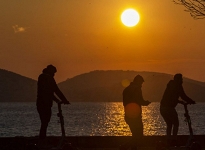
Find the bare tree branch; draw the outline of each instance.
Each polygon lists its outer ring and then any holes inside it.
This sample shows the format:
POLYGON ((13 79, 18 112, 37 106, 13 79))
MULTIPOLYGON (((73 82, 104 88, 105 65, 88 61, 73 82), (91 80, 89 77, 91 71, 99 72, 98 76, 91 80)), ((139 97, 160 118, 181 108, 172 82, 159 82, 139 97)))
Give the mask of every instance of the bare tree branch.
POLYGON ((187 8, 186 9, 185 11, 189 12, 191 16, 195 19, 201 19, 205 18, 205 0, 173 0, 175 4, 183 5, 187 8))

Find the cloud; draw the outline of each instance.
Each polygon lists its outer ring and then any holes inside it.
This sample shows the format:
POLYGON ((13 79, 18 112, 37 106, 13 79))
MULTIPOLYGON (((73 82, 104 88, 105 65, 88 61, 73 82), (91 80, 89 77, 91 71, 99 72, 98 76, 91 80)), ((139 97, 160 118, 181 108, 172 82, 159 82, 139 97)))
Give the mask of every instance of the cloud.
POLYGON ((27 28, 25 27, 19 27, 18 25, 15 25, 11 27, 13 28, 15 33, 24 32, 25 32, 27 28))

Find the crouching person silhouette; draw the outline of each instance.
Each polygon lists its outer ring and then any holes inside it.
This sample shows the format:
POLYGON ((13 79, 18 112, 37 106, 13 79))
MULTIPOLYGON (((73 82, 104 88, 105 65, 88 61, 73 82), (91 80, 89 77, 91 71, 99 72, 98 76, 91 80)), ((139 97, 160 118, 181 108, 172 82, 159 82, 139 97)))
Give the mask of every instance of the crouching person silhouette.
POLYGON ((179 123, 178 114, 175 108, 176 107, 178 103, 183 103, 183 101, 179 101, 179 97, 187 103, 190 104, 195 104, 195 101, 194 101, 185 94, 182 84, 183 84, 183 81, 182 74, 175 74, 174 76, 174 80, 170 80, 168 83, 163 95, 162 99, 160 103, 160 111, 161 115, 166 123, 167 127, 166 129, 167 141, 168 146, 176 146, 177 144, 177 138, 179 123))
POLYGON ((37 89, 37 99, 36 104, 39 115, 41 121, 41 125, 39 135, 39 141, 37 145, 38 147, 42 147, 46 146, 46 138, 47 128, 50 121, 51 115, 52 113, 51 108, 54 100, 56 103, 60 103, 61 102, 65 104, 70 104, 69 102, 60 90, 57 85, 55 81, 54 76, 57 71, 56 67, 55 67, 52 65, 48 65, 44 70, 43 68, 42 74, 40 74, 38 78, 37 89), (55 94, 59 97, 57 99, 54 94, 55 94))
POLYGON ((151 102, 143 100, 142 92, 141 88, 144 81, 143 77, 139 75, 138 75, 134 78, 133 82, 131 82, 129 86, 124 89, 123 94, 123 103, 125 114, 125 120, 129 127, 132 134, 132 140, 125 144, 120 146, 120 150, 125 150, 131 148, 132 150, 136 150, 139 142, 142 139, 143 135, 143 129, 142 114, 142 110, 141 106, 146 106, 150 104, 151 102))

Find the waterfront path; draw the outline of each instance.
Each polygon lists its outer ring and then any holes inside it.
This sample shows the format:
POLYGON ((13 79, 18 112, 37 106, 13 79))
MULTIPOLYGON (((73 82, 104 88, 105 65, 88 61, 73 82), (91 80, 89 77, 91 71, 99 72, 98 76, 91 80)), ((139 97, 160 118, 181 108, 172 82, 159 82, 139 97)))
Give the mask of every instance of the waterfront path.
MULTIPOLYGON (((79 149, 80 150, 118 150, 120 145, 127 142, 127 141, 131 140, 131 136, 73 136, 71 137, 66 137, 66 141, 72 144, 72 146, 79 149)), ((26 147, 33 144, 37 143, 38 139, 38 137, 0 137, 0 150, 27 150, 26 147)), ((167 142, 166 141, 166 137, 164 136, 145 136, 141 142, 140 140, 139 149, 140 150, 156 150, 159 140, 163 143, 167 142)), ((178 138, 179 144, 183 147, 179 148, 173 148, 176 149, 187 149, 184 147, 186 143, 190 136, 186 135, 179 135, 178 138)), ((205 150, 205 135, 195 135, 194 138, 198 143, 200 143, 201 147, 205 150)), ((57 145, 61 137, 48 137, 48 143, 53 146, 57 145)))

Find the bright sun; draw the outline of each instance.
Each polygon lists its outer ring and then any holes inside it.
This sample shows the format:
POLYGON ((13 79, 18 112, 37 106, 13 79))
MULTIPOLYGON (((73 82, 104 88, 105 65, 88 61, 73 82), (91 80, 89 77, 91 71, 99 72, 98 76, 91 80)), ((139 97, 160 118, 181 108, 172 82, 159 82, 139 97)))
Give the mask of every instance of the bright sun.
POLYGON ((138 24, 138 23, 140 19, 139 13, 135 10, 133 9, 127 9, 122 13, 121 18, 121 20, 124 25, 128 27, 132 27, 138 24))

